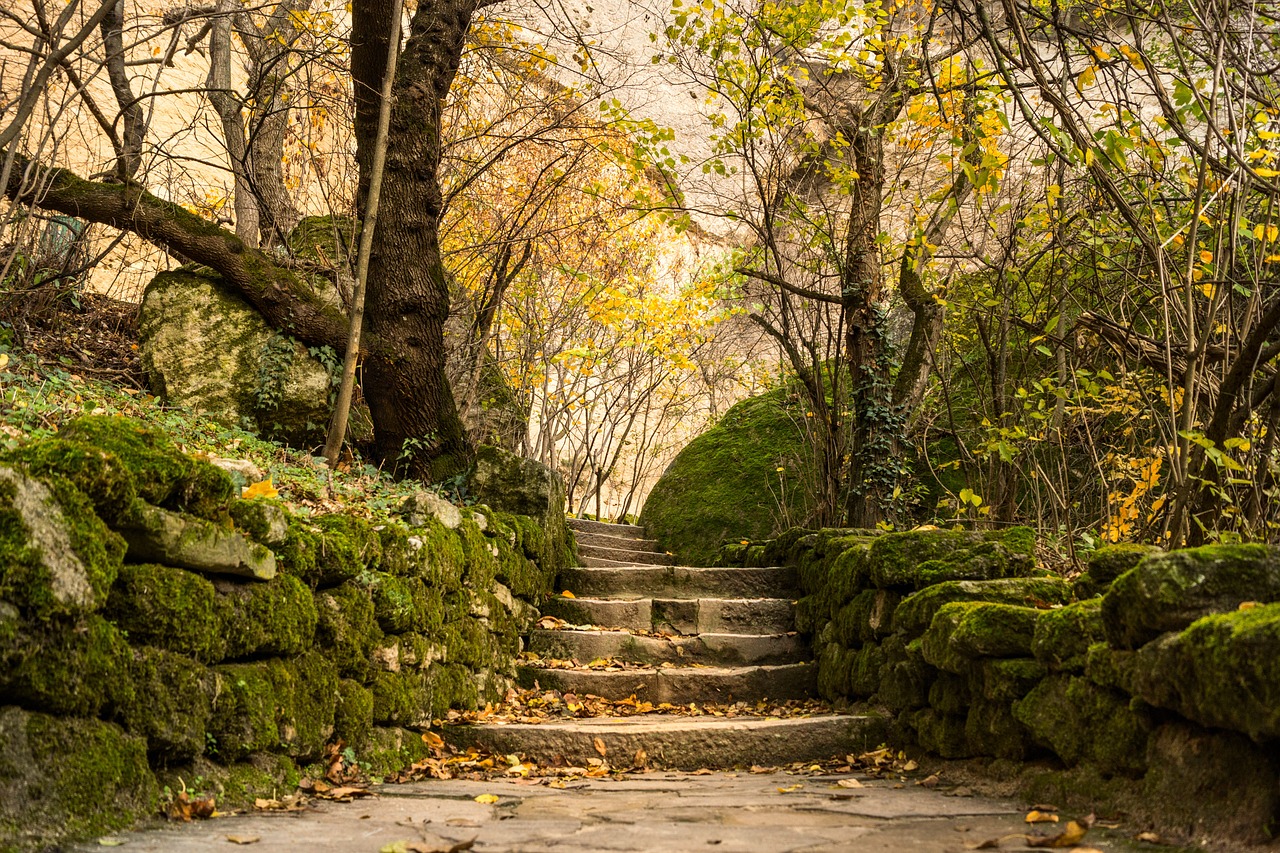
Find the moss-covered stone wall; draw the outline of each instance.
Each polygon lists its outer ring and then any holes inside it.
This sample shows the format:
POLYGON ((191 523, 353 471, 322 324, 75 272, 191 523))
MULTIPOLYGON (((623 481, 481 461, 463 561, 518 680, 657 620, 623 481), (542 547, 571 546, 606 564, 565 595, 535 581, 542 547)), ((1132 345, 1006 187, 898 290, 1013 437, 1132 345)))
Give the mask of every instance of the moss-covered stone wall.
POLYGON ((166 436, 122 417, 89 416, 0 459, 0 850, 42 849, 63 839, 110 831, 157 812, 165 790, 183 784, 218 793, 220 806, 233 807, 282 789, 338 742, 376 776, 394 771, 426 754, 418 730, 451 710, 498 699, 510 683, 521 642, 570 547, 560 528, 482 506, 372 521, 346 514, 295 514, 273 499, 243 500, 221 468, 178 452, 166 436))
POLYGON ((896 746, 913 745, 948 759, 981 759, 1007 775, 1033 766, 1050 768, 1035 778, 1043 800, 1077 796, 1092 808, 1113 801, 1190 840, 1226 836, 1254 843, 1280 834, 1280 549, 1261 545, 1216 545, 1168 553, 1141 546, 1113 546, 1092 553, 1086 572, 1070 580, 1035 569, 1032 532, 1016 528, 1001 532, 925 530, 891 534, 844 530, 792 531, 771 541, 728 546, 720 554, 725 565, 797 565, 804 594, 797 604, 797 627, 813 642, 821 695, 838 703, 853 703, 891 715, 896 746))

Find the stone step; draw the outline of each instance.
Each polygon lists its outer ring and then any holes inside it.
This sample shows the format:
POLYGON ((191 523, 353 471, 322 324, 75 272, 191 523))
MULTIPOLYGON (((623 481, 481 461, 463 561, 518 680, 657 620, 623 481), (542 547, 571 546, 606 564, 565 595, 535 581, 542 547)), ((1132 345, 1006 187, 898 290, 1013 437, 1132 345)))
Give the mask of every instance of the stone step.
POLYGON ((643 538, 647 535, 645 529, 641 526, 626 524, 616 524, 572 517, 567 519, 568 526, 576 533, 580 532, 637 538, 643 538))
POLYGON ((695 666, 622 670, 555 669, 521 666, 516 669, 517 683, 527 688, 536 686, 568 693, 589 694, 616 702, 634 695, 637 699, 657 704, 719 703, 726 704, 742 701, 804 699, 812 697, 816 670, 811 662, 771 666, 733 667, 709 667, 695 666))
POLYGON ((595 558, 612 565, 674 565, 676 561, 674 556, 662 553, 638 550, 631 550, 593 546, 579 543, 578 552, 582 560, 595 558))
POLYGON ((575 533, 575 539, 579 546, 589 546, 643 551, 655 553, 663 553, 658 546, 657 540, 588 533, 575 533))
POLYGON ((704 633, 765 634, 785 633, 794 630, 795 602, 789 599, 765 598, 723 599, 719 598, 669 599, 646 598, 625 600, 585 598, 567 598, 555 595, 544 603, 541 613, 554 616, 574 625, 592 625, 643 631, 662 631, 688 635, 704 633))
POLYGON ((552 630, 538 629, 531 634, 529 650, 543 657, 584 662, 600 659, 608 659, 653 665, 664 663, 691 664, 711 664, 731 666, 796 663, 810 658, 808 647, 798 636, 785 634, 763 635, 748 635, 708 633, 685 637, 666 637, 637 635, 622 631, 602 631, 563 629, 552 630))
POLYGON ((718 598, 795 598, 799 586, 796 569, 788 567, 747 568, 712 568, 640 566, 588 566, 565 568, 560 575, 558 588, 584 598, 671 598, 675 599, 718 598))
POLYGON ((888 730, 883 718, 871 716, 831 715, 784 719, 691 717, 645 715, 621 718, 600 718, 528 724, 444 726, 442 736, 458 747, 482 747, 499 754, 518 754, 541 765, 587 766, 590 759, 601 757, 595 743, 605 746, 605 759, 615 768, 631 767, 639 750, 644 750, 649 767, 678 770, 746 768, 754 765, 775 766, 814 761, 870 751, 885 742, 888 730))

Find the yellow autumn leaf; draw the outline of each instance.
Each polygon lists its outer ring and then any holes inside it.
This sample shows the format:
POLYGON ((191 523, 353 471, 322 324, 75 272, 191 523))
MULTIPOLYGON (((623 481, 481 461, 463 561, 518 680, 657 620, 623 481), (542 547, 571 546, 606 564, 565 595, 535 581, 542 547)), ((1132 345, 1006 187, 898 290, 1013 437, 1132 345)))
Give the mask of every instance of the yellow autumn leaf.
POLYGON ((1254 169, 1255 174, 1264 178, 1271 178, 1280 176, 1280 170, 1266 167, 1258 167, 1254 169))
POLYGON ((1199 257, 1200 261, 1207 264, 1212 262, 1214 257, 1213 253, 1210 251, 1204 250, 1199 253, 1199 257))
POLYGON ((274 487, 272 483, 272 478, 268 477, 266 480, 253 483, 245 488, 242 492, 241 499, 266 498, 273 498, 278 497, 279 493, 274 487))
POLYGON ((1038 810, 1031 810, 1026 815, 1024 819, 1026 823, 1043 823, 1050 822, 1055 823, 1059 822, 1059 816, 1051 812, 1047 812, 1038 810))
POLYGON ((499 801, 499 796, 492 794, 483 794, 475 797, 474 801, 481 804, 492 804, 499 801))
POLYGON ((9 357, 7 353, 0 353, 0 370, 6 367, 9 361, 9 357))
POLYGON ((561 592, 561 596, 565 598, 572 599, 577 598, 571 591, 565 590, 561 592))
POLYGON ((1254 238, 1268 242, 1274 242, 1280 234, 1280 226, 1276 225, 1271 225, 1257 224, 1252 231, 1254 238))

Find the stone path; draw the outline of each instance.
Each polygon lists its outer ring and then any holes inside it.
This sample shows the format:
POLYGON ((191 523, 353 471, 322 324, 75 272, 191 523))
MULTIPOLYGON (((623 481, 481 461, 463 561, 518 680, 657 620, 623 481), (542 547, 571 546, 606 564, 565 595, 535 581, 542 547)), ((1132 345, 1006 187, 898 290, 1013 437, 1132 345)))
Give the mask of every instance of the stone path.
MULTIPOLYGON (((575 597, 554 596, 542 610, 565 624, 533 631, 529 650, 546 659, 578 662, 574 668, 520 667, 518 677, 523 685, 619 700, 678 705, 811 699, 815 670, 807 646, 794 632, 795 571, 789 568, 699 568, 679 566, 636 526, 571 519, 583 566, 566 569, 556 583, 575 597), (605 669, 585 665, 602 659, 622 664, 605 669)), ((886 735, 881 720, 859 716, 829 714, 789 719, 650 716, 543 723, 449 727, 444 736, 458 744, 482 746, 500 754, 521 753, 537 763, 581 765, 599 755, 598 741, 622 767, 642 748, 653 767, 690 770, 816 760, 875 748, 886 735)))
MULTIPOLYGON (((417 842, 422 850, 446 851, 459 842, 474 840, 474 851, 576 851, 651 851, 657 853, 700 851, 767 853, 837 851, 957 853, 984 840, 1027 831, 1020 810, 1008 803, 929 790, 910 784, 895 788, 892 780, 865 781, 866 788, 848 789, 837 786, 837 777, 795 777, 784 774, 718 773, 707 775, 652 772, 620 780, 604 779, 569 782, 564 789, 505 781, 434 781, 377 788, 379 796, 347 804, 321 802, 313 810, 291 814, 258 813, 119 835, 122 850, 176 853, 236 848, 227 836, 254 841, 247 849, 264 853, 379 853, 397 842, 417 842), (477 803, 475 797, 490 794, 498 797, 495 803, 477 803)), ((84 853, 104 849, 96 841, 73 848, 84 853)), ((1100 849, 1115 849, 1103 841, 1100 849)))

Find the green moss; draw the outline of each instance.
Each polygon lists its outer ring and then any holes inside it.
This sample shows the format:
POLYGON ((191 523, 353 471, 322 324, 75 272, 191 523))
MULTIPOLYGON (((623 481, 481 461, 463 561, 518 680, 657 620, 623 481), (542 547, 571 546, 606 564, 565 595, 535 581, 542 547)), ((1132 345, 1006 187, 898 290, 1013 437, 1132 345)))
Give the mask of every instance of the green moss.
POLYGON ((894 629, 910 637, 919 636, 928 628, 938 610, 948 603, 979 601, 1025 606, 1039 606, 1068 603, 1072 590, 1068 583, 1057 577, 1034 577, 980 581, 951 581, 937 584, 910 595, 895 609, 892 622, 894 629))
POLYGON ((206 731, 212 712, 212 704, 217 682, 212 672, 203 665, 190 658, 157 648, 143 646, 134 648, 128 671, 134 687, 132 699, 119 707, 119 719, 126 731, 146 739, 149 754, 164 762, 189 759, 202 754, 206 746, 206 731))
POLYGON ((833 610, 852 600, 862 593, 870 584, 870 546, 864 543, 858 542, 835 552, 835 556, 830 561, 826 574, 826 584, 818 591, 830 604, 833 610))
POLYGON ((926 661, 941 669, 958 674, 965 674, 970 660, 987 657, 1029 657, 1038 611, 1031 608, 983 602, 957 602, 945 605, 939 609, 929 629, 922 637, 922 650, 926 661))
POLYGON ((373 722, 373 692, 352 679, 341 679, 338 684, 338 699, 334 719, 334 737, 360 752, 368 745, 373 722))
POLYGON ((944 581, 967 580, 976 581, 1028 576, 1034 567, 1034 534, 1028 528, 1019 527, 997 532, 922 530, 888 534, 876 538, 870 548, 871 582, 881 588, 921 589, 944 581))
POLYGON ((872 697, 880 691, 882 674, 887 664, 887 655, 880 644, 869 644, 856 652, 849 661, 850 670, 849 677, 849 696, 856 699, 864 699, 872 697))
POLYGON ((0 789, 6 793, 0 799, 0 848, 37 850, 119 829, 155 812, 158 796, 156 781, 148 766, 145 740, 125 734, 118 726, 97 720, 54 717, 10 708, 0 708, 0 789))
POLYGON ((413 670, 403 670, 399 672, 376 672, 370 685, 373 697, 372 712, 373 722, 378 725, 403 726, 425 726, 430 724, 433 693, 433 686, 425 672, 413 670))
POLYGON ((917 742, 921 747, 944 758, 966 758, 971 756, 966 731, 966 716, 961 716, 944 714, 929 708, 914 712, 909 719, 909 724, 914 731, 917 742))
POLYGON ((296 758, 314 758, 320 755, 324 744, 332 734, 338 693, 338 679, 333 665, 320 654, 313 652, 293 659, 275 659, 253 663, 224 665, 214 668, 220 680, 209 729, 214 739, 219 760, 234 760, 254 752, 281 752, 296 758))
POLYGON ((812 474, 813 456, 803 432, 804 406, 791 385, 737 403, 712 427, 685 446, 656 483, 644 505, 639 521, 664 549, 675 554, 683 565, 710 565, 724 540, 764 540, 790 525, 785 520, 803 521, 810 511, 811 502, 804 484, 812 474))
POLYGON ((1101 612, 1101 600, 1096 598, 1058 608, 1041 612, 1036 622, 1032 650, 1037 660, 1057 670, 1080 672, 1084 670, 1087 651, 1092 643, 1102 640, 1104 633, 1101 612))
POLYGON ((1047 668, 1037 660, 1021 658, 1007 659, 985 658, 974 662, 969 671, 968 677, 971 690, 975 696, 979 696, 991 702, 1008 704, 1023 697, 1049 674, 1047 668))
POLYGON ((160 783, 174 792, 182 790, 183 786, 194 787, 197 793, 213 793, 219 810, 251 809, 256 798, 276 799, 297 789, 301 774, 295 762, 286 755, 255 753, 242 760, 227 764, 216 763, 206 758, 198 758, 189 764, 173 766, 158 772, 160 783), (195 780, 200 780, 197 787, 195 780))
POLYGON ((279 575, 267 583, 238 584, 230 586, 221 603, 225 614, 226 657, 232 659, 270 655, 285 656, 299 654, 313 647, 318 617, 312 593, 300 580, 288 575, 279 575))
POLYGON ((1130 651, 1114 650, 1105 641, 1090 645, 1086 653, 1085 675, 1091 681, 1099 686, 1111 688, 1128 693, 1132 691, 1132 669, 1136 653, 1130 651))
POLYGON ((488 589, 496 578, 498 569, 499 545, 484 535, 473 521, 465 519, 456 532, 460 535, 466 559, 466 567, 464 575, 464 582, 478 589, 488 589))
POLYGON ((317 561, 322 548, 321 530, 305 520, 294 517, 289 519, 283 543, 273 549, 277 559, 277 566, 280 571, 301 579, 314 587, 318 580, 317 561))
POLYGON ((1258 544, 1241 545, 1213 545, 1173 552, 1153 554, 1116 580, 1103 598, 1102 615, 1108 641, 1117 648, 1135 649, 1166 632, 1182 630, 1202 616, 1233 611, 1244 601, 1280 601, 1280 548, 1258 544))
POLYGON ((235 499, 230 502, 229 513, 237 528, 244 531, 255 541, 268 547, 276 547, 284 544, 287 539, 290 515, 281 501, 267 498, 256 498, 248 500, 235 499))
POLYGON ((1169 634, 1135 652, 1128 675, 1133 692, 1151 704, 1174 711, 1203 725, 1242 732, 1260 743, 1280 739, 1280 602, 1246 610, 1204 617, 1179 634, 1169 634))
POLYGON ((823 646, 817 657, 817 687, 819 696, 829 701, 837 701, 846 698, 850 692, 851 659, 856 653, 833 641, 823 646))
POLYGON ((1127 697, 1096 685, 1080 676, 1054 675, 1043 680, 1024 698, 1014 703, 1012 712, 1025 725, 1037 742, 1050 749, 1069 765, 1091 763, 1105 774, 1138 776, 1145 770, 1147 740, 1151 725, 1145 715, 1131 710, 1127 697))
POLYGON ((1161 551, 1158 547, 1131 543, 1121 543, 1100 548, 1090 554, 1086 562, 1088 574, 1094 582, 1104 587, 1108 586, 1120 576, 1136 566, 1144 558, 1161 551))
POLYGON ((13 603, 29 617, 40 619, 83 614, 102 606, 119 570, 125 547, 123 540, 100 521, 88 499, 64 479, 37 480, 16 468, 0 466, 0 554, 5 555, 0 565, 0 599, 13 603))
POLYGON ((924 707, 928 701, 928 687, 937 676, 937 670, 925 660, 919 641, 908 644, 896 635, 885 640, 881 645, 885 655, 885 665, 880 675, 879 691, 876 695, 876 701, 895 711, 924 707))
POLYGON ((81 442, 56 437, 38 440, 18 448, 0 458, 20 463, 37 477, 56 476, 64 478, 90 499, 98 516, 108 523, 113 522, 121 511, 137 497, 137 486, 132 475, 116 455, 106 450, 81 442))
POLYGON ((317 615, 316 644, 333 663, 343 677, 364 681, 371 676, 373 651, 382 640, 383 635, 375 617, 373 598, 368 589, 354 582, 348 582, 331 590, 315 594, 317 615))
POLYGON ((376 621, 383 632, 390 634, 400 634, 423 627, 429 606, 426 586, 421 578, 401 578, 379 572, 369 572, 359 578, 358 583, 368 589, 372 599, 376 621))
POLYGON ((941 713, 953 715, 962 715, 966 713, 972 700, 968 679, 962 676, 944 672, 940 672, 929 686, 928 693, 928 705, 941 713))
POLYGON ((430 751, 420 734, 397 727, 386 727, 378 726, 371 730, 368 746, 358 756, 370 765, 370 773, 375 776, 386 776, 399 771, 419 760, 428 756, 430 751))
POLYGON ((479 619, 469 618, 448 623, 443 627, 442 642, 446 655, 445 662, 456 664, 475 669, 491 667, 498 663, 494 639, 483 623, 479 619))
POLYGON ((966 709, 965 737, 968 749, 974 754, 1014 760, 1024 760, 1036 750, 1028 731, 1015 717, 1008 703, 978 698, 966 709))
POLYGON ((366 520, 353 516, 344 514, 316 516, 312 521, 320 533, 319 548, 315 556, 315 584, 322 586, 333 586, 356 577, 364 571, 377 569, 381 559, 381 544, 377 533, 366 520))
POLYGON ((228 636, 225 626, 225 610, 212 582, 201 576, 181 569, 147 564, 123 566, 112 589, 105 612, 110 619, 127 632, 131 641, 155 646, 188 656, 205 663, 215 663, 225 658, 228 636))
POLYGON ((7 664, 0 676, 0 691, 9 701, 30 709, 71 716, 95 716, 109 713, 133 700, 134 692, 129 670, 132 654, 122 634, 111 623, 94 613, 77 622, 61 621, 32 626, 17 634, 16 647, 9 650, 7 664))
POLYGON ((475 709, 479 697, 477 688, 471 672, 461 664, 448 663, 434 666, 430 669, 429 676, 431 695, 430 711, 433 717, 444 717, 450 709, 475 709))

